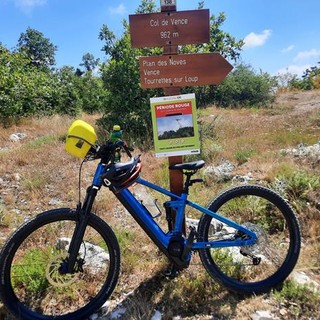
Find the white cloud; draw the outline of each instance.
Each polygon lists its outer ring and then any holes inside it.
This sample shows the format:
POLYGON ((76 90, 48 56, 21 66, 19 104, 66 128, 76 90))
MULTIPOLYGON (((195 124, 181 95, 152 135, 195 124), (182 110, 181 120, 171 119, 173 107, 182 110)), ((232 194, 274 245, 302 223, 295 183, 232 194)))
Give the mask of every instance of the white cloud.
POLYGON ((292 51, 294 49, 294 45, 292 45, 288 46, 288 47, 281 50, 282 53, 286 53, 292 51))
POLYGON ((244 40, 244 47, 253 47, 260 46, 264 45, 266 41, 270 38, 272 32, 270 29, 266 29, 261 32, 263 33, 257 34, 253 32, 252 32, 245 37, 244 40))
POLYGON ((35 7, 45 5, 47 2, 47 0, 13 0, 14 5, 26 14, 30 14, 35 7))
POLYGON ((308 70, 311 66, 310 64, 306 64, 304 65, 290 65, 279 70, 278 70, 277 74, 291 74, 296 75, 300 77, 306 70, 307 68, 308 70))
POLYGON ((31 9, 34 7, 39 6, 46 4, 47 0, 15 0, 14 2, 17 7, 31 9))
POLYGON ((320 49, 312 49, 308 51, 303 51, 298 53, 296 57, 294 58, 294 62, 300 61, 304 61, 315 58, 320 58, 320 49))
POLYGON ((109 12, 113 15, 120 15, 125 14, 127 10, 126 9, 125 5, 122 3, 121 3, 116 7, 109 7, 109 12))

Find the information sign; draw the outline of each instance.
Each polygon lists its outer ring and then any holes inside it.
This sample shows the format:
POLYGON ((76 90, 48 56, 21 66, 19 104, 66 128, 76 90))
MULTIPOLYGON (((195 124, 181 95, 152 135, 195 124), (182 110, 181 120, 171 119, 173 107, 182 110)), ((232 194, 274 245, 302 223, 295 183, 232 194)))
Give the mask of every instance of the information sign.
POLYGON ((200 153, 200 145, 196 114, 196 105, 195 94, 184 94, 186 95, 171 96, 151 98, 150 101, 152 117, 154 141, 156 157, 182 156, 183 155, 196 154, 200 153))

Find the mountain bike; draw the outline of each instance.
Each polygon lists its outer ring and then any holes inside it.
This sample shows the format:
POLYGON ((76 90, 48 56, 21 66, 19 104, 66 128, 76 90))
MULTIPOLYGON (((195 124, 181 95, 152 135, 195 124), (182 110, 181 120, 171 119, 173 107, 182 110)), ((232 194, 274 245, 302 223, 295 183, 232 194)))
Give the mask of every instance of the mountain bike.
MULTIPOLYGON (((263 186, 250 184, 231 187, 221 193, 205 207, 189 200, 189 189, 194 184, 204 181, 193 176, 206 164, 202 160, 170 165, 169 170, 180 170, 184 175, 184 186, 181 194, 176 194, 141 177, 141 156, 132 156, 133 149, 120 139, 97 145, 82 137, 80 133, 68 137, 75 139, 75 146, 81 149, 84 143, 90 147, 82 163, 88 161, 99 160, 91 185, 87 188, 85 197, 74 209, 63 208, 46 211, 36 216, 17 229, 2 248, 0 266, 1 277, 0 286, 1 300, 10 312, 18 319, 86 319, 103 305, 113 292, 118 280, 120 268, 120 250, 116 234, 105 221, 91 211, 98 193, 103 186, 109 189, 157 246, 166 256, 172 266, 170 276, 174 276, 178 271, 188 268, 193 256, 198 253, 202 264, 209 275, 229 290, 243 294, 259 294, 278 287, 289 275, 295 266, 299 255, 301 238, 299 223, 294 212, 288 202, 275 192, 263 186), (140 184, 165 197, 163 208, 165 226, 160 225, 141 200, 137 199, 130 187, 140 184), (202 214, 197 227, 191 226, 184 231, 185 219, 185 211, 188 207, 202 214), (119 161, 119 153, 126 157, 124 162, 119 161)), ((132 240, 139 251, 140 238, 132 240)))

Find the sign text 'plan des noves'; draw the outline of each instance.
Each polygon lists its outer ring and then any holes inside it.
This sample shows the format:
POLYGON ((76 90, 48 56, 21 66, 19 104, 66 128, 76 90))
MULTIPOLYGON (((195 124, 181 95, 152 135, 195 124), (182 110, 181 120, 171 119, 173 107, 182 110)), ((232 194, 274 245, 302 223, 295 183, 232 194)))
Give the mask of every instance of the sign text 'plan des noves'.
POLYGON ((221 82, 234 67, 218 53, 204 53, 200 54, 190 54, 168 55, 145 57, 139 57, 140 69, 140 82, 142 88, 157 88, 174 87, 197 86, 212 84, 217 84, 221 82))

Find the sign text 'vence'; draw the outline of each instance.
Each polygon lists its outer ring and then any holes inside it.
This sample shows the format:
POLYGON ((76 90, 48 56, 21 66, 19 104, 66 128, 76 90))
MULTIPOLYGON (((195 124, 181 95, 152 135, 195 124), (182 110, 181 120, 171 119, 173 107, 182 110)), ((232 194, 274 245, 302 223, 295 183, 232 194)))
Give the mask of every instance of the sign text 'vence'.
POLYGON ((146 57, 140 57, 139 61, 140 65, 140 82, 142 88, 180 87, 189 86, 195 86, 213 84, 219 84, 233 68, 219 53, 207 53, 205 54, 189 54, 169 55, 146 57))

